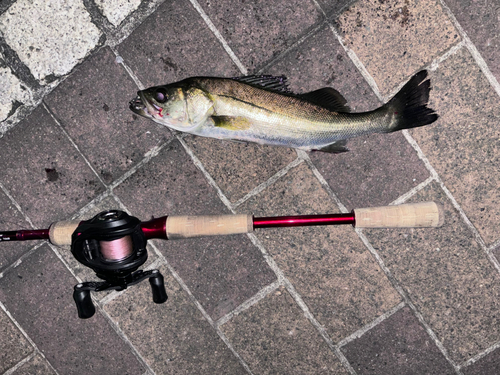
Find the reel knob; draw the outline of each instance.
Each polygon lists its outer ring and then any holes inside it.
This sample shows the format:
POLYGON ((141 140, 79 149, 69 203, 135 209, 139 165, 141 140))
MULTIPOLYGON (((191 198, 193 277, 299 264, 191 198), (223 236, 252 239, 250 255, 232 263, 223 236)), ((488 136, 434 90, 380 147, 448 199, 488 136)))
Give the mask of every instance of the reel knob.
POLYGON ((160 304, 166 302, 168 298, 165 288, 164 283, 164 278, 158 270, 152 271, 152 275, 149 279, 152 291, 153 299, 154 303, 160 304))
POLYGON ((91 297, 90 290, 86 289, 83 289, 83 284, 78 284, 74 287, 73 298, 76 304, 77 309, 79 318, 83 319, 87 319, 91 317, 95 314, 95 307, 92 301, 91 297))

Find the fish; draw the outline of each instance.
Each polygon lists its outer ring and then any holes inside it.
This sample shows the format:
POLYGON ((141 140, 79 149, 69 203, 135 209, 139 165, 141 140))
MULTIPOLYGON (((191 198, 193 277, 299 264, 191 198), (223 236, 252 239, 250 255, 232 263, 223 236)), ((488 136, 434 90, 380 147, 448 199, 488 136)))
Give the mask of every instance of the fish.
POLYGON ((336 89, 328 87, 301 94, 291 93, 285 76, 255 75, 231 78, 205 77, 190 77, 175 83, 148 88, 137 92, 137 96, 129 102, 129 107, 134 113, 152 120, 171 129, 199 136, 227 140, 293 148, 308 151, 320 151, 332 153, 339 153, 348 151, 346 144, 350 138, 372 133, 388 133, 427 125, 436 121, 439 115, 434 110, 428 107, 429 95, 431 88, 426 69, 417 73, 385 104, 371 111, 351 113, 346 100, 336 89))

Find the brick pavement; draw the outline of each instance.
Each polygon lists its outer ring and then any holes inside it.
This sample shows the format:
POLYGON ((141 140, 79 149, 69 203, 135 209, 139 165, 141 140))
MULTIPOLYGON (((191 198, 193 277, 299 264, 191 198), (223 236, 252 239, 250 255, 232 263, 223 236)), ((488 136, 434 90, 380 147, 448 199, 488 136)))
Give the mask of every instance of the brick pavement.
POLYGON ((257 216, 343 212, 359 207, 434 200, 444 204, 447 223, 440 229, 355 230, 347 226, 261 230, 254 234, 204 239, 150 242, 147 268, 161 268, 170 300, 164 305, 153 304, 147 282, 120 292, 94 294, 97 312, 92 319, 78 320, 71 290, 78 281, 96 280, 92 273, 73 259, 67 248, 57 248, 43 241, 0 244, 0 373, 9 374, 489 374, 500 374, 500 308, 499 81, 500 4, 496 1, 433 0, 284 1, 162 0, 8 0, 0 3, 0 230, 45 228, 52 222, 69 218, 88 218, 105 209, 123 209, 144 220, 167 214, 253 213, 257 216), (349 142, 350 152, 338 155, 298 152, 289 149, 231 143, 176 134, 128 111, 128 102, 139 88, 168 83, 193 75, 232 76, 257 73, 285 74, 296 93, 331 85, 345 95, 353 111, 369 110, 390 98, 414 72, 427 68, 432 82, 431 105, 441 116, 432 126, 391 134, 362 137, 349 142))

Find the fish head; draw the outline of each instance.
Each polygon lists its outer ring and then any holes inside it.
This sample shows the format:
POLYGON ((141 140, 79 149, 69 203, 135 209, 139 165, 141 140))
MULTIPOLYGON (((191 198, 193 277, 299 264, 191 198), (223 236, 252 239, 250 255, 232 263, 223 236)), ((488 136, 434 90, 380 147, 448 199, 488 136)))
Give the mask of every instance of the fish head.
POLYGON ((181 131, 188 131, 198 124, 191 124, 187 111, 187 105, 185 95, 182 88, 169 85, 153 87, 143 90, 137 92, 137 96, 129 102, 129 108, 135 113, 142 116, 173 129, 181 131))

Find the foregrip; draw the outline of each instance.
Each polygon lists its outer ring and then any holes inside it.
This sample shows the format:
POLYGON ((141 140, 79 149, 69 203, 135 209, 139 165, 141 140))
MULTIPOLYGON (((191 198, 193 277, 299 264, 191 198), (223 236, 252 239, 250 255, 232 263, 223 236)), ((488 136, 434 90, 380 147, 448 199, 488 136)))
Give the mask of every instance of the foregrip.
POLYGON ((76 229, 81 222, 78 220, 71 220, 69 221, 64 221, 56 222, 51 225, 49 229, 49 239, 51 243, 57 246, 71 245, 72 234, 76 229))
POLYGON ((168 216, 166 223, 166 234, 168 239, 178 239, 195 237, 221 235, 249 233, 253 231, 253 220, 251 215, 242 214, 238 215, 224 215, 202 216, 168 216))

